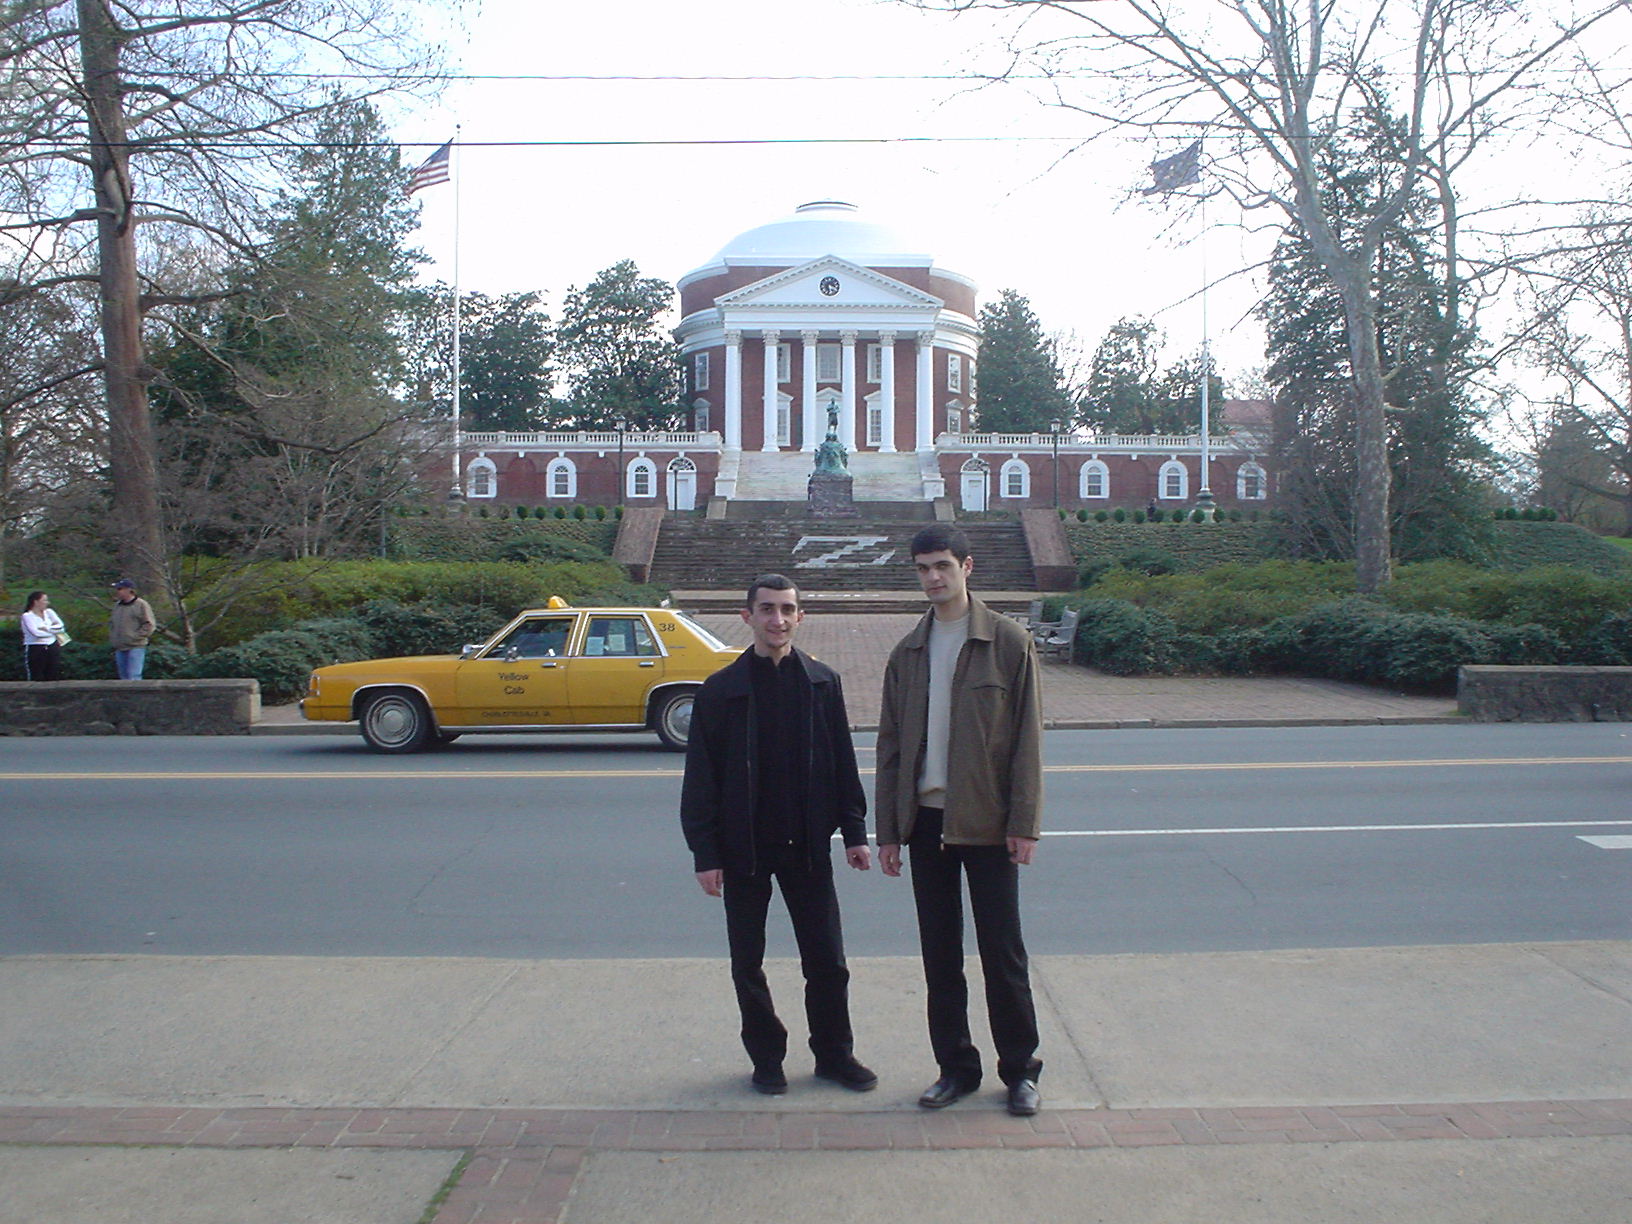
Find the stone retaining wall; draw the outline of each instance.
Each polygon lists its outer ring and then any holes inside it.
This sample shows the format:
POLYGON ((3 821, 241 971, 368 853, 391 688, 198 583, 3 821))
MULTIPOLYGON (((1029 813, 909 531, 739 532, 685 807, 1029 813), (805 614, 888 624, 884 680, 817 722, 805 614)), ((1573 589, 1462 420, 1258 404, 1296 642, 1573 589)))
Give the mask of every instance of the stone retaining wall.
POLYGON ((246 735, 260 716, 260 688, 255 679, 190 679, 184 680, 0 682, 0 735, 33 736, 64 735, 246 735))
POLYGON ((1460 713, 1480 722, 1587 722, 1632 721, 1632 667, 1540 666, 1478 666, 1465 666, 1459 670, 1458 703, 1460 713))

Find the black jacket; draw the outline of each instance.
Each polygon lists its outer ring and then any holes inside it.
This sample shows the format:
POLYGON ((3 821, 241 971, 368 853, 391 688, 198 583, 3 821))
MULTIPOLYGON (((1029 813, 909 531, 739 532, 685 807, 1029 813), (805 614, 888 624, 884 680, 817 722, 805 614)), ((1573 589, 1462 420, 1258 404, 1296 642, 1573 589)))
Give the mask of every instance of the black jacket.
POLYGON ((790 662, 801 666, 811 691, 799 732, 804 742, 802 778, 759 779, 757 729, 750 667, 752 648, 707 680, 697 694, 691 720, 681 804, 681 822, 697 873, 722 868, 740 875, 755 872, 754 810, 759 787, 769 785, 795 803, 802 797, 805 841, 813 862, 828 855, 831 835, 838 830, 846 847, 866 845, 866 800, 859 776, 840 679, 832 669, 794 648, 790 662))

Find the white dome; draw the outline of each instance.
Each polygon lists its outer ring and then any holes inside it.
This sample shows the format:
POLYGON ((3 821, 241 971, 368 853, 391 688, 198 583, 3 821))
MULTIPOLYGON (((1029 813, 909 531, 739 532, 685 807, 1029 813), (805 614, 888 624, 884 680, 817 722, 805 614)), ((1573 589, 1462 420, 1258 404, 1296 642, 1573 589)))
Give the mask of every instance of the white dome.
POLYGON ((864 219, 856 205, 830 199, 801 204, 791 215, 743 232, 731 240, 710 260, 710 264, 737 263, 796 264, 830 254, 866 266, 925 266, 933 260, 916 242, 891 227, 864 219))

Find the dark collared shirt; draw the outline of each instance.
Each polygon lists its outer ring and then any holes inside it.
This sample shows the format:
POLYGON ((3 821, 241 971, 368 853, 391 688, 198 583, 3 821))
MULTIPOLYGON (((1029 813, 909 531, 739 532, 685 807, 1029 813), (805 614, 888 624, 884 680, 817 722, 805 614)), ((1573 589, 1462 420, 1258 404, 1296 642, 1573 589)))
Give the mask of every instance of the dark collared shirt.
POLYGON ((750 664, 757 743, 755 766, 758 773, 754 815, 755 843, 765 848, 793 845, 803 822, 803 765, 801 749, 810 699, 808 682, 798 661, 790 653, 779 662, 754 652, 750 664))

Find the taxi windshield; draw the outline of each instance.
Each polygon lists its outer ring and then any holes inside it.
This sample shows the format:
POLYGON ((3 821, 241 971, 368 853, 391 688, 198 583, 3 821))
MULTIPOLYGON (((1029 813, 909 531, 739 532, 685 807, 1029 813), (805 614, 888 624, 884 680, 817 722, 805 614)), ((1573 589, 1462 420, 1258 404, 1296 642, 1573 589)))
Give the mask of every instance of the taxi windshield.
POLYGON ((732 649, 727 644, 723 642, 709 630, 688 613, 676 611, 672 613, 676 619, 688 626, 706 646, 713 650, 722 651, 732 649))

